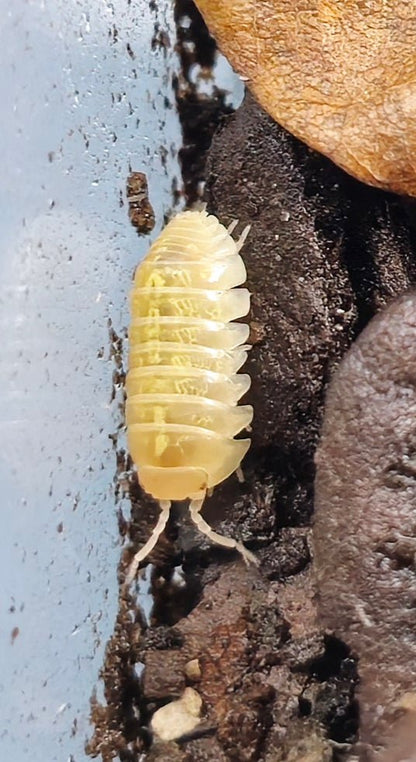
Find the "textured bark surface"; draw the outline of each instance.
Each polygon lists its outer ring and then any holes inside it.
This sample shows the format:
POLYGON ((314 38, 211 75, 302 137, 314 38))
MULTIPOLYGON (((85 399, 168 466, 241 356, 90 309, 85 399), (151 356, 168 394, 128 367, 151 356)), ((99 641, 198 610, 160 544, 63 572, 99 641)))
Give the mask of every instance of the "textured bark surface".
MULTIPOLYGON (((416 295, 414 291, 395 301, 369 324, 344 359, 329 388, 326 403, 322 439, 316 456, 317 468, 315 499, 314 541, 320 615, 326 627, 349 645, 359 661, 360 738, 363 744, 384 748, 393 734, 399 739, 407 729, 400 724, 395 732, 395 723, 413 697, 413 750, 416 754, 416 575, 416 295)), ((369 751, 368 759, 380 758, 369 751)))
POLYGON ((264 108, 282 125, 311 146, 326 155, 357 178, 372 185, 410 195, 416 195, 416 19, 414 3, 407 0, 386 1, 328 0, 224 0, 220 2, 197 0, 197 4, 217 42, 236 70, 248 80, 248 85, 264 108))

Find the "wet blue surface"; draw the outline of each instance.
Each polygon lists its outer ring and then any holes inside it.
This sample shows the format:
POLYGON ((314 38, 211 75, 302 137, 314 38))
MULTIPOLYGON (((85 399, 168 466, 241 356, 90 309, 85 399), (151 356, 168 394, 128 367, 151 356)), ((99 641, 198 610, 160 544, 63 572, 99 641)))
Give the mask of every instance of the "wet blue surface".
POLYGON ((107 320, 121 336, 128 320, 127 296, 134 266, 146 250, 150 239, 139 238, 129 222, 124 192, 129 169, 146 172, 157 221, 153 239, 172 205, 171 182, 178 174, 176 151, 181 139, 175 109, 166 107, 165 96, 172 104, 171 75, 177 64, 171 48, 151 47, 156 22, 174 39, 171 2, 160 2, 154 13, 146 0, 102 2, 97 0, 56 0, 52 2, 18 0, 3 4, 0 75, 2 156, 0 231, 1 241, 0 320, 2 339, 2 394, 0 398, 1 569, 0 638, 0 759, 16 762, 85 761, 84 743, 89 734, 89 699, 95 686, 100 696, 98 674, 117 608, 116 568, 121 553, 116 511, 123 501, 116 506, 114 492, 116 457, 110 437, 121 423, 121 390, 111 402, 113 369, 107 320))

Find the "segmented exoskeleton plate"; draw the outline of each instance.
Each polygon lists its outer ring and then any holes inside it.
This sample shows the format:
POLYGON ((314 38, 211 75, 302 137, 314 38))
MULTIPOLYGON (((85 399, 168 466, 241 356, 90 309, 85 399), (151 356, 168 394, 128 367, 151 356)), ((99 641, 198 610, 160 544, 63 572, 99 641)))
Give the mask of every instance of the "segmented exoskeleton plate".
POLYGON ((162 513, 149 542, 136 554, 128 575, 128 582, 134 577, 138 566, 154 546, 168 519, 170 501, 190 498, 190 514, 199 529, 221 544, 238 549, 246 559, 254 560, 252 556, 238 541, 216 535, 199 515, 207 490, 221 482, 238 468, 250 444, 250 439, 234 439, 235 435, 250 424, 253 414, 252 406, 236 406, 250 386, 250 376, 237 373, 246 360, 248 325, 230 322, 246 315, 249 310, 249 291, 238 287, 247 279, 244 264, 238 252, 248 232, 247 228, 237 243, 218 219, 204 211, 188 211, 177 215, 161 233, 136 271, 131 299, 129 367, 126 384, 127 395, 126 416, 129 449, 142 487, 160 502, 162 513))

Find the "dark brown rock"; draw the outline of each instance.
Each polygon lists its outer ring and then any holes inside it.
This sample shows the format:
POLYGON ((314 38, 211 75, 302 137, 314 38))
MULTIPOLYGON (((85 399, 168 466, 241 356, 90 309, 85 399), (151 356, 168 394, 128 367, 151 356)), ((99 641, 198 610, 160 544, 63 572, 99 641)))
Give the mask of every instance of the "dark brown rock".
POLYGON ((247 624, 247 616, 254 593, 257 599, 265 597, 265 586, 254 568, 250 574, 243 564, 237 563, 227 567, 215 582, 206 586, 201 601, 187 618, 178 623, 177 627, 184 638, 183 650, 189 659, 198 658, 201 670, 201 680, 198 686, 198 690, 208 708, 212 708, 217 722, 221 722, 229 710, 229 703, 235 686, 240 684, 247 670, 249 660, 247 624))
POLYGON ((143 695, 147 701, 158 700, 173 699, 177 698, 182 694, 185 687, 185 666, 186 662, 182 653, 178 651, 162 651, 149 651, 145 653, 144 662, 145 667, 142 687, 143 691, 143 695))
MULTIPOLYGON (((360 740, 369 747, 364 759, 379 759, 377 751, 397 742, 399 732, 394 725, 406 708, 412 695, 416 707, 416 428, 416 292, 412 291, 398 299, 371 321, 342 362, 328 390, 322 438, 317 454, 316 501, 314 540, 320 615, 327 628, 345 641, 359 660, 360 740)), ((413 738, 416 753, 416 729, 413 738)))

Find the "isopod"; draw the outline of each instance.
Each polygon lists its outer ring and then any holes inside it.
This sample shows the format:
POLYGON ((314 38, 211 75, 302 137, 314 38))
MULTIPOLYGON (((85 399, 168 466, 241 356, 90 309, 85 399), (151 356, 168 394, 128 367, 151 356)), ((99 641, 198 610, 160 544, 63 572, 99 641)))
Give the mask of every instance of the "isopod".
POLYGON ((250 445, 250 439, 234 439, 235 435, 249 426, 254 412, 250 405, 236 405, 250 387, 250 376, 237 373, 247 358, 248 324, 231 322, 248 314, 251 296, 246 288, 235 288, 246 281, 246 270, 239 252, 249 232, 248 226, 236 242, 231 235, 234 225, 227 229, 213 216, 204 211, 185 211, 174 217, 153 244, 143 262, 137 267, 131 297, 131 321, 129 331, 129 370, 126 381, 126 416, 128 445, 142 488, 160 503, 161 514, 149 540, 135 555, 128 571, 126 584, 132 581, 140 564, 155 546, 168 521, 171 501, 190 500, 190 516, 200 531, 216 543, 238 550, 246 562, 257 560, 240 541, 216 534, 200 514, 206 493, 237 470, 250 445))

